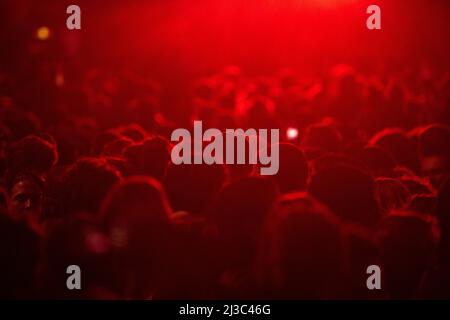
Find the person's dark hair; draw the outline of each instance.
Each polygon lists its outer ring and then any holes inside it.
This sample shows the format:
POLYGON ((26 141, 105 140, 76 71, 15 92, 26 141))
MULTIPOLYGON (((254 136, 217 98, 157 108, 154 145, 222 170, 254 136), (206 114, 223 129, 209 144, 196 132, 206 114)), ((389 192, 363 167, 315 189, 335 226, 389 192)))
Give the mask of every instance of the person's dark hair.
POLYGON ((62 131, 58 129, 56 130, 55 135, 57 141, 58 159, 58 166, 65 166, 73 164, 79 157, 87 155, 90 153, 91 144, 92 142, 90 141, 91 137, 86 137, 83 131, 77 131, 73 128, 71 129, 67 129, 62 131))
POLYGON ((108 143, 103 147, 101 154, 103 156, 119 157, 123 156, 124 150, 128 147, 132 145, 133 145, 133 141, 130 139, 126 137, 121 137, 108 143))
POLYGON ((340 152, 342 149, 342 138, 338 130, 329 125, 323 124, 314 124, 307 127, 304 135, 302 139, 302 146, 309 148, 316 148, 328 151, 329 152, 340 152))
POLYGON ((418 136, 419 152, 421 156, 425 156, 440 155, 445 157, 448 159, 450 156, 450 129, 448 126, 440 124, 433 124, 423 128, 418 136))
POLYGON ((35 113, 25 111, 19 108, 14 107, 12 108, 0 108, 0 117, 2 121, 10 130, 10 136, 12 140, 18 140, 39 131, 42 125, 40 120, 35 113))
POLYGON ((153 129, 155 125, 156 121, 155 116, 158 112, 159 106, 157 99, 153 97, 148 97, 144 99, 138 98, 129 101, 126 106, 126 112, 123 119, 122 123, 134 123, 140 126, 144 129, 149 131, 153 129))
POLYGON ((308 191, 320 201, 329 206, 332 211, 345 221, 361 224, 368 226, 374 226, 378 220, 379 214, 376 202, 374 196, 374 182, 371 176, 361 170, 350 166, 339 165, 319 171, 311 177, 308 191))
POLYGON ((106 145, 118 139, 121 137, 119 133, 115 131, 111 130, 109 131, 103 132, 94 137, 94 139, 92 143, 92 151, 91 149, 92 154, 96 156, 99 155, 106 145))
POLYGON ((136 176, 127 178, 115 186, 110 190, 103 203, 100 212, 100 218, 107 224, 113 221, 127 220, 132 221, 139 220, 143 222, 149 222, 168 223, 169 217, 171 210, 164 191, 160 183, 150 177, 140 176, 136 176))
POLYGON ((191 165, 187 164, 175 165, 171 162, 167 169, 166 175, 163 183, 172 207, 176 211, 187 211, 195 215, 204 214, 223 185, 226 177, 225 170, 223 165, 191 165))
POLYGON ((56 147, 55 145, 39 137, 31 135, 24 138, 12 144, 7 151, 7 161, 8 169, 13 172, 27 171, 39 174, 44 174, 50 170, 56 163, 58 158, 56 147))
POLYGON ((308 163, 301 149, 294 145, 289 143, 279 143, 279 170, 276 174, 272 176, 278 185, 279 188, 282 193, 286 193, 305 190, 309 175, 308 163))
POLYGON ((262 289, 268 293, 266 298, 303 299, 327 299, 341 297, 343 293, 345 257, 344 243, 341 230, 341 226, 338 220, 327 208, 304 193, 294 193, 283 196, 278 202, 273 212, 266 222, 263 237, 261 244, 259 270, 258 275, 262 289))
POLYGON ((111 247, 115 269, 112 273, 113 277, 111 281, 119 295, 124 298, 137 298, 142 299, 150 297, 156 289, 160 289, 162 284, 169 286, 169 278, 164 276, 169 267, 176 268, 168 263, 170 255, 175 255, 168 246, 171 239, 173 241, 170 221, 172 212, 162 187, 156 180, 148 177, 137 176, 126 179, 114 187, 105 199, 100 212, 100 217, 110 239, 111 247))
POLYGON ((377 146, 385 150, 394 158, 398 165, 405 166, 416 173, 419 172, 419 163, 418 159, 417 148, 413 141, 411 140, 403 130, 396 128, 392 128, 388 129, 385 129, 381 131, 374 135, 370 141, 369 146, 377 146))
POLYGON ((144 140, 147 136, 146 132, 140 125, 136 124, 132 124, 120 127, 116 130, 120 135, 132 140, 135 142, 140 142, 144 140))
POLYGON ((9 175, 7 176, 6 185, 8 193, 9 194, 11 193, 12 189, 17 182, 23 179, 29 179, 33 181, 41 190, 44 190, 45 184, 45 180, 42 176, 38 175, 33 172, 29 172, 25 171, 26 172, 17 172, 13 175, 9 175))
POLYGON ((120 181, 121 177, 118 171, 108 164, 105 159, 89 158, 82 158, 77 161, 67 169, 62 178, 61 193, 62 200, 61 215, 69 215, 78 212, 87 212, 96 215, 101 203, 108 192, 114 184, 120 181))
POLYGON ((223 248, 223 252, 225 263, 234 267, 239 266, 247 266, 255 257, 257 244, 262 226, 267 216, 272 209, 278 194, 277 188, 274 182, 270 179, 263 177, 247 177, 240 180, 236 180, 225 186, 218 195, 211 209, 211 218, 217 228, 218 236, 220 244, 223 248))
POLYGON ((167 167, 170 161, 169 144, 165 138, 158 136, 150 138, 140 143, 127 147, 124 151, 124 155, 126 159, 127 173, 129 175, 148 175, 160 181, 162 180, 166 172, 167 167))

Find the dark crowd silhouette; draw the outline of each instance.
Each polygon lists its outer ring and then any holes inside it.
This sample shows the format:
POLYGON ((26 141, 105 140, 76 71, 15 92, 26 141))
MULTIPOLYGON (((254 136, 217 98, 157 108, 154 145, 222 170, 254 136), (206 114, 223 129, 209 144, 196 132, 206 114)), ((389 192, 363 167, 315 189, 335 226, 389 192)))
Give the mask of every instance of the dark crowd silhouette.
POLYGON ((86 299, 450 299, 450 73, 425 67, 398 71, 387 69, 371 74, 343 64, 333 66, 326 72, 311 76, 284 69, 270 76, 247 76, 237 66, 228 66, 218 73, 192 80, 187 89, 190 99, 187 106, 173 105, 171 114, 166 112, 162 97, 164 89, 160 84, 129 70, 112 71, 96 68, 81 71, 77 81, 69 82, 58 68, 40 63, 38 70, 24 70, 20 73, 0 72, 0 252, 0 298, 86 299), (192 126, 194 120, 202 120, 204 128, 280 128, 280 168, 275 176, 260 176, 257 165, 174 165, 171 161, 170 134, 175 128, 192 126), (81 290, 69 290, 66 286, 68 265, 78 265, 81 270, 81 290), (369 290, 366 283, 370 264, 381 268, 381 290, 369 290), (289 128, 298 130, 298 135, 285 135, 289 128))

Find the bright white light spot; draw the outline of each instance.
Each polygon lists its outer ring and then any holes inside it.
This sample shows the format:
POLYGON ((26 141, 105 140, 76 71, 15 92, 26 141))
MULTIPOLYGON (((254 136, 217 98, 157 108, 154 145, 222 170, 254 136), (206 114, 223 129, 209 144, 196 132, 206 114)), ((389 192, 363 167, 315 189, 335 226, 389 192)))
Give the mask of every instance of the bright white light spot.
POLYGON ((293 128, 288 128, 286 132, 287 139, 292 140, 296 139, 297 138, 299 133, 298 130, 299 129, 293 128))

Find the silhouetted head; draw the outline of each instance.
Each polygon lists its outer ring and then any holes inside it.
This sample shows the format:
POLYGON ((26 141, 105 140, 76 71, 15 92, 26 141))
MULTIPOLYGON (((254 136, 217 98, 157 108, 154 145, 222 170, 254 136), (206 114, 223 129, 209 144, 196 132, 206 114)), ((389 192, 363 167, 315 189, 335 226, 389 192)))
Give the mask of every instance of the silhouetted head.
POLYGON ((168 266, 168 255, 173 253, 169 251, 168 242, 172 239, 170 226, 171 211, 163 189, 159 182, 151 178, 145 177, 133 177, 125 180, 112 189, 103 203, 100 216, 110 240, 113 257, 110 266, 113 270, 114 282, 122 296, 132 298, 149 298, 161 284, 168 266))
POLYGON ((270 102, 262 99, 255 99, 251 104, 245 115, 245 122, 247 127, 252 128, 259 129, 270 128, 274 128, 274 120, 269 103, 270 102))
POLYGON ((225 181, 225 170, 223 165, 208 165, 204 164, 198 165, 183 164, 177 165, 170 163, 167 169, 166 176, 164 180, 164 186, 167 192, 171 205, 175 211, 187 211, 193 214, 203 214, 219 191, 225 181))
POLYGON ((108 143, 103 147, 101 154, 102 156, 119 157, 123 156, 124 151, 125 149, 133 144, 132 140, 126 137, 121 137, 108 143))
POLYGON ((10 136, 13 140, 20 139, 39 131, 41 124, 38 117, 34 113, 25 111, 22 109, 15 107, 10 108, 0 108, 0 117, 2 121, 10 130, 10 136))
POLYGON ((249 263, 255 256, 255 251, 262 225, 264 221, 274 205, 278 192, 276 186, 271 179, 260 177, 249 177, 234 181, 224 187, 218 195, 212 207, 211 214, 217 228, 219 240, 223 249, 223 255, 229 258, 226 263, 249 263))
POLYGON ((269 291, 269 298, 272 294, 275 298, 293 299, 327 299, 339 297, 342 292, 344 261, 344 246, 340 224, 335 216, 324 206, 303 193, 286 194, 279 200, 272 215, 268 218, 262 242, 261 254, 261 267, 262 286, 269 291))
POLYGON ((157 136, 152 138, 147 139, 141 143, 132 145, 125 149, 124 154, 127 161, 126 163, 128 175, 147 175, 152 177, 161 181, 165 175, 167 167, 170 161, 169 144, 164 138, 157 136))
POLYGON ((121 136, 117 131, 111 130, 109 131, 103 132, 94 137, 92 144, 92 153, 95 155, 99 155, 106 145, 120 138, 121 136))
POLYGON ((325 150, 329 152, 340 152, 342 148, 342 138, 338 130, 329 125, 323 124, 314 124, 307 127, 304 136, 302 140, 302 147, 315 148, 325 150))
POLYGON ((302 150, 293 144, 285 143, 279 143, 279 168, 278 173, 272 176, 282 193, 286 193, 305 190, 309 174, 308 164, 302 150))
POLYGON ((374 196, 374 181, 368 174, 354 167, 341 165, 328 168, 318 172, 311 177, 309 188, 310 193, 325 204, 344 221, 352 222, 369 226, 373 226, 378 221, 379 215, 377 205, 374 196))
POLYGON ((140 142, 144 140, 147 136, 146 132, 140 125, 136 124, 131 124, 124 126, 120 127, 116 130, 120 135, 132 140, 135 142, 140 142))
POLYGON ((142 176, 135 176, 124 180, 113 188, 108 194, 102 206, 100 214, 101 219, 108 225, 119 224, 135 224, 134 227, 138 227, 140 223, 147 223, 148 227, 159 224, 167 224, 169 219, 170 208, 164 192, 159 182, 151 178, 142 176))
POLYGON ((96 215, 101 203, 108 192, 114 184, 120 181, 121 177, 118 171, 108 164, 105 159, 88 158, 84 158, 77 161, 67 169, 62 179, 61 192, 62 202, 61 215, 69 215, 76 212, 86 212, 96 215))
POLYGON ((55 145, 37 136, 28 136, 12 144, 7 152, 7 162, 9 170, 14 173, 21 172, 34 172, 39 175, 47 173, 57 161, 57 153, 55 145))
POLYGON ((159 108, 158 101, 154 98, 150 98, 143 99, 134 99, 129 101, 126 106, 126 111, 124 116, 123 123, 134 123, 139 125, 146 130, 154 129, 155 121, 155 116, 159 108))
POLYGON ((369 145, 373 146, 377 146, 383 149, 389 153, 395 160, 398 165, 405 166, 411 170, 417 173, 419 169, 417 150, 417 148, 413 141, 407 136, 405 132, 400 129, 384 129, 376 134, 370 141, 369 145))

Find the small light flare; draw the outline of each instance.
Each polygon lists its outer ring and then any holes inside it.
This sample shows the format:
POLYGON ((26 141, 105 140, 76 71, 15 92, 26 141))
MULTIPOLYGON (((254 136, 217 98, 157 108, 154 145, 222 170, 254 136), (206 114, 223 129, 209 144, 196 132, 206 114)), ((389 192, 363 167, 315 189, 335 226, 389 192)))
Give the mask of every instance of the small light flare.
POLYGON ((299 132, 297 128, 289 127, 286 131, 286 136, 288 140, 294 140, 298 138, 299 132))
POLYGON ((45 41, 49 39, 51 34, 51 32, 49 28, 45 26, 40 26, 36 31, 36 38, 41 41, 45 41))

